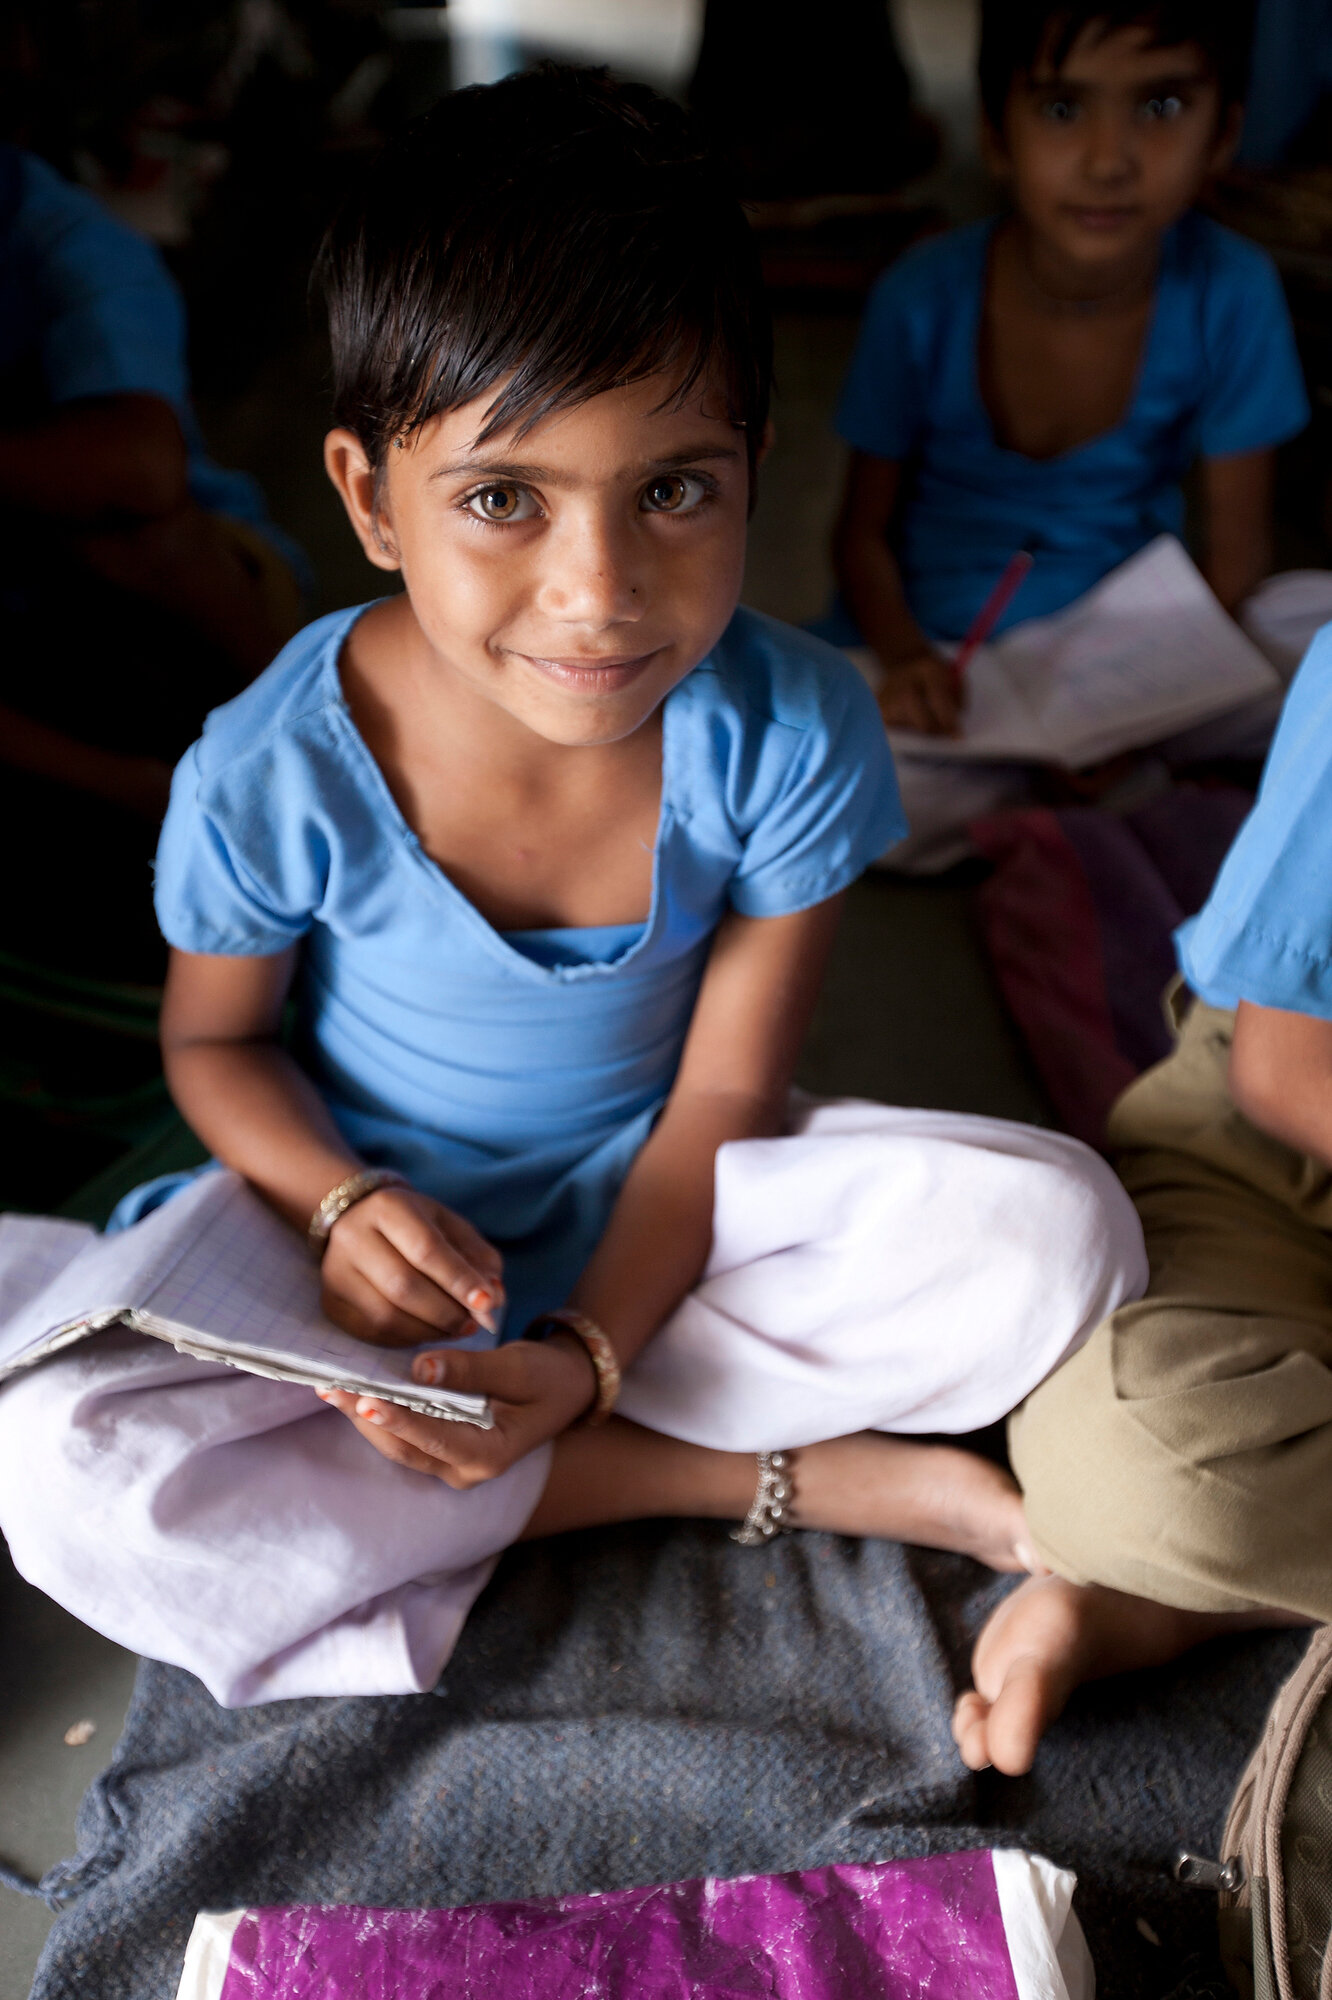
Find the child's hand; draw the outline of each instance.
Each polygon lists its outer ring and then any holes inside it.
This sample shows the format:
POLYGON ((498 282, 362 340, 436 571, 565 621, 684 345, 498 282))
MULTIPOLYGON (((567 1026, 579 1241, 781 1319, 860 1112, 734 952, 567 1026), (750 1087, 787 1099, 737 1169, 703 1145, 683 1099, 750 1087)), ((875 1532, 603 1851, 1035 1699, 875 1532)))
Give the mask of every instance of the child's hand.
POLYGON ((886 669, 876 697, 886 727, 932 734, 956 735, 960 726, 961 704, 950 665, 932 652, 927 652, 886 669))
POLYGON ((336 1221, 329 1235, 322 1265, 323 1309, 330 1319, 361 1340, 380 1346, 414 1346, 441 1336, 459 1338, 481 1326, 495 1332, 497 1309, 504 1301, 501 1255, 464 1219, 431 1198, 403 1187, 383 1188, 355 1203, 336 1221))
POLYGON ((336 1390, 318 1391, 322 1399, 342 1412, 383 1456, 402 1466, 437 1478, 462 1491, 499 1475, 539 1445, 562 1433, 591 1407, 597 1395, 597 1373, 585 1348, 573 1335, 556 1335, 543 1342, 517 1341, 488 1352, 451 1350, 418 1357, 412 1368, 416 1380, 490 1398, 495 1427, 488 1432, 467 1423, 422 1416, 390 1401, 336 1390))

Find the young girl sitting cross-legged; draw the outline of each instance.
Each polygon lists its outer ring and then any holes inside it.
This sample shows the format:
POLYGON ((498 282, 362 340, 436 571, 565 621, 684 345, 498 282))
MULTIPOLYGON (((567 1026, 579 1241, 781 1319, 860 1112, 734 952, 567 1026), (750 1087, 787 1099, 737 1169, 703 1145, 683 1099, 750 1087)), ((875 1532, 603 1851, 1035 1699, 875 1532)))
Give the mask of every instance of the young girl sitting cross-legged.
POLYGON ((791 1100, 789 1082, 847 884, 903 830, 889 754, 857 673, 820 643, 736 606, 769 392, 768 334, 742 210, 664 101, 596 74, 552 70, 451 97, 383 157, 325 249, 337 399, 326 464, 368 557, 406 589, 308 627, 246 693, 216 713, 178 771, 159 855, 156 905, 174 956, 162 1025, 169 1082, 189 1123, 301 1233, 318 1217, 327 1313, 364 1341, 418 1346, 417 1379, 489 1396, 496 1426, 488 1431, 201 1364, 121 1328, 29 1372, 0 1392, 0 1519, 24 1574, 124 1645, 191 1667, 223 1702, 431 1687, 497 1554, 517 1539, 644 1516, 700 1516, 916 1540, 1014 1571, 1027 1563, 1021 1498, 1006 1474, 969 1452, 882 1433, 965 1433, 1010 1409, 1146 1277, 1134 1211, 1101 1161, 1069 1139, 981 1118, 791 1100))

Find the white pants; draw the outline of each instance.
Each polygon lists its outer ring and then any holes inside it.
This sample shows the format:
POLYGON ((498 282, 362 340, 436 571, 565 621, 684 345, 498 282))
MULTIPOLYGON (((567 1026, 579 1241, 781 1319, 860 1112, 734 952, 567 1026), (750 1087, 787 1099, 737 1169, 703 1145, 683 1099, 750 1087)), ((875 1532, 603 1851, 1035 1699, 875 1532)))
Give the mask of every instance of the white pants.
MULTIPOLYGON (((1279 716, 1285 688, 1317 631, 1332 619, 1332 571, 1294 571, 1267 579, 1243 606, 1238 622, 1281 675, 1283 688, 1143 750, 1166 768, 1220 758, 1262 759, 1279 716)), ((1037 769, 1026 763, 989 763, 897 755, 896 764, 904 814, 910 830, 906 838, 884 854, 878 865, 894 872, 929 875, 939 872, 976 853, 968 832, 971 821, 994 812, 1035 803, 1037 769)))
MULTIPOLYGON (((14 1378, 0 1390, 0 1521, 19 1571, 85 1622, 132 1650, 189 1668, 225 1706, 302 1695, 393 1693, 432 1687, 498 1554, 519 1536, 547 1482, 549 1446, 467 1494, 389 1463, 311 1391, 192 1360, 147 1337, 112 1329, 14 1378)), ((667 1434, 732 1452, 799 1445, 863 1429, 963 1433, 1002 1417, 1147 1279, 1137 1214, 1105 1162, 1069 1137, 1001 1121, 849 1101, 818 1105, 797 1106, 793 1137, 729 1144, 718 1154, 713 1249, 704 1277, 625 1377, 623 1414, 667 1434)))

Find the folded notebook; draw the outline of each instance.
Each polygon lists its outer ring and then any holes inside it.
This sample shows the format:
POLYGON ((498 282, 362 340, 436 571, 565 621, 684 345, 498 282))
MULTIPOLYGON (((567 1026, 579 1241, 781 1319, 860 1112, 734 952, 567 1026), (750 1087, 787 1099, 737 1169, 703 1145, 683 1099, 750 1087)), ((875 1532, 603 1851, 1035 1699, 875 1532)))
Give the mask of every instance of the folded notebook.
MULTIPOLYGON (((954 737, 890 730, 894 751, 913 758, 1037 762, 1076 770, 1153 743, 1280 689, 1280 678, 1261 652, 1224 610, 1178 541, 1162 534, 1063 612, 1020 623, 973 655, 966 670, 966 702, 961 733, 954 737)), ((883 671, 873 656, 860 649, 850 655, 873 686, 883 671)))
POLYGON ((256 1908, 197 1917, 176 2000, 436 2000, 443 1995, 501 2000, 661 2000, 743 2000, 1093 2000, 1095 1982, 1087 1947, 1070 1901, 1076 1878, 1039 1856, 999 1848, 863 1866, 843 1864, 789 1874, 699 1880, 595 1894, 429 1910, 310 1907, 256 1908))
POLYGON ((410 1377, 414 1349, 383 1349, 362 1343, 333 1325, 320 1310, 320 1274, 301 1238, 273 1214, 237 1174, 210 1170, 131 1229, 106 1237, 79 1223, 13 1214, 0 1215, 0 1379, 116 1322, 165 1341, 184 1353, 276 1379, 375 1395, 421 1413, 493 1428, 487 1399, 418 1385, 410 1377))

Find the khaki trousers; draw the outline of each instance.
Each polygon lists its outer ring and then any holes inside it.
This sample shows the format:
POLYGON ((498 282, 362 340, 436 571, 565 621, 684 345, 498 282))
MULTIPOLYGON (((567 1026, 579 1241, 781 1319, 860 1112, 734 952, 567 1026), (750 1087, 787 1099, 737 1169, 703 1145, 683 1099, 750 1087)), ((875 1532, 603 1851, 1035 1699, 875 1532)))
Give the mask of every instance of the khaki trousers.
POLYGON ((1053 1570, 1077 1582, 1096 1582, 1174 1606, 1216 1612, 1276 1607, 1332 1621, 1332 1172, 1253 1128, 1230 1102, 1225 1077, 1234 1016, 1196 1001, 1184 1020, 1175 1054, 1136 1081, 1114 1107, 1109 1129, 1114 1158, 1143 1223, 1151 1269, 1147 1294, 1104 1320, 1085 1346, 1032 1393, 1009 1420, 1010 1448, 1036 1549, 1053 1570))

